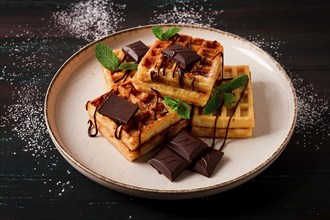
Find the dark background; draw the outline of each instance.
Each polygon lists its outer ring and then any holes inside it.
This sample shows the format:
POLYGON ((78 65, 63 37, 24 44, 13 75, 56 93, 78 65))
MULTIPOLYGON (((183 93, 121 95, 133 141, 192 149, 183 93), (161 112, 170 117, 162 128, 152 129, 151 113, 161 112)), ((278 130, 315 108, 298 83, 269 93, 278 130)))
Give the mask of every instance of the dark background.
MULTIPOLYGON (((330 134, 329 130, 330 62, 330 4, 323 1, 192 1, 121 1, 90 1, 0 1, 0 95, 1 99, 0 179, 0 219, 69 219, 80 218, 103 219, 290 219, 330 219, 330 134), (110 34, 116 31, 135 26, 163 22, 190 23, 213 27, 239 35, 251 41, 269 53, 284 67, 292 81, 297 93, 299 113, 297 123, 292 139, 283 153, 268 169, 249 182, 223 193, 203 198, 179 201, 161 201, 138 198, 112 191, 93 182, 74 170, 60 155, 50 140, 43 118, 43 105, 45 93, 52 78, 62 63, 80 48, 103 34, 110 34), (86 9, 94 7, 106 13, 107 24, 105 28, 100 28, 100 23, 93 23, 92 13, 86 9), (86 30, 78 33, 79 29, 86 30)), ((102 21, 103 17, 96 17, 95 20, 102 21)))

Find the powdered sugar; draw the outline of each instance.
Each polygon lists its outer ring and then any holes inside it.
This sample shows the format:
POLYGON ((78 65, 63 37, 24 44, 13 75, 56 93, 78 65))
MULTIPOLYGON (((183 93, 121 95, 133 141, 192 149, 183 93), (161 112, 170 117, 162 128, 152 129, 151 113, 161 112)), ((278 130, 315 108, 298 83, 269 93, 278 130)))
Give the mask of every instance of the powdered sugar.
MULTIPOLYGON (((58 67, 74 52, 82 45, 73 46, 62 40, 67 36, 88 41, 92 41, 114 32, 121 28, 125 21, 125 13, 126 5, 102 0, 88 0, 71 4, 68 8, 54 13, 51 18, 51 23, 57 31, 56 35, 47 33, 40 35, 41 29, 35 32, 27 31, 29 24, 22 24, 18 29, 20 33, 10 33, 16 37, 7 40, 3 45, 9 48, 8 55, 15 60, 13 66, 4 66, 1 72, 0 79, 10 84, 17 84, 12 93, 10 100, 11 104, 4 106, 4 112, 1 118, 1 128, 5 128, 7 138, 1 141, 10 142, 15 138, 23 141, 22 151, 26 154, 31 156, 35 161, 35 165, 32 169, 38 174, 45 176, 41 170, 47 169, 47 176, 51 176, 53 171, 58 165, 59 155, 49 137, 43 117, 44 96, 46 88, 41 86, 48 83, 58 67), (62 47, 55 47, 61 43, 62 47), (45 157, 49 160, 40 160, 45 157)), ((298 117, 295 134, 303 138, 295 144, 305 147, 309 146, 312 142, 317 149, 323 145, 323 140, 329 137, 329 114, 328 99, 320 96, 316 87, 312 84, 305 83, 303 78, 296 74, 288 73, 296 89, 298 100, 298 117), (322 138, 317 142, 311 140, 314 134, 322 138)), ((203 25, 210 27, 215 26, 215 20, 222 22, 218 17, 224 12, 220 10, 213 10, 212 6, 207 0, 194 2, 178 1, 171 1, 165 4, 159 4, 150 19, 149 23, 170 23, 203 25)), ((278 60, 283 56, 281 52, 286 42, 276 39, 266 39, 259 35, 249 37, 250 41, 267 51, 278 60)), ((67 180, 56 181, 51 178, 45 178, 44 184, 49 186, 48 192, 56 195, 60 195, 72 188, 73 184, 69 180, 72 170, 66 170, 63 176, 67 176, 67 180)), ((17 151, 12 151, 12 155, 18 155, 17 151)), ((44 22, 45 26, 51 25, 44 22)))
MULTIPOLYGON (((288 73, 296 92, 298 105, 298 112, 296 125, 295 130, 295 134, 299 135, 300 139, 296 141, 296 144, 301 146, 306 147, 310 146, 312 142, 314 148, 319 149, 323 145, 323 141, 330 136, 329 108, 328 99, 320 96, 317 89, 313 84, 305 83, 303 78, 301 78, 298 74, 294 74, 289 72, 288 73), (316 136, 320 139, 317 142, 311 140, 316 136)), ((257 46, 263 49, 272 55, 275 59, 279 60, 282 55, 281 50, 284 46, 285 42, 271 38, 272 39, 266 39, 258 35, 255 36, 249 36, 248 39, 257 46)))
POLYGON ((285 43, 285 42, 271 38, 269 39, 265 39, 258 34, 255 36, 249 36, 248 39, 250 41, 257 46, 264 49, 265 50, 271 54, 274 58, 278 60, 281 56, 281 49, 285 43))
POLYGON ((63 34, 68 34, 72 36, 90 41, 96 40, 112 33, 117 30, 120 26, 121 22, 125 21, 123 10, 125 9, 126 5, 122 4, 117 4, 110 1, 100 0, 89 0, 80 2, 70 5, 68 9, 56 12, 53 15, 53 19, 56 26, 63 30, 63 34))
POLYGON ((216 17, 224 11, 215 10, 212 8, 212 4, 205 1, 175 1, 168 3, 163 4, 158 6, 154 12, 154 16, 149 19, 151 24, 165 23, 165 24, 169 23, 186 24, 201 25, 205 26, 210 27, 214 24, 216 17))
POLYGON ((303 81, 305 80, 294 75, 291 76, 293 84, 296 89, 297 96, 298 102, 298 115, 295 133, 300 135, 301 139, 295 143, 304 147, 314 147, 318 149, 323 145, 323 141, 330 136, 329 106, 328 99, 320 96, 315 88, 314 84, 308 84, 303 81), (318 137, 318 141, 313 141, 311 139, 316 136, 318 137), (312 141, 314 146, 311 146, 312 141))

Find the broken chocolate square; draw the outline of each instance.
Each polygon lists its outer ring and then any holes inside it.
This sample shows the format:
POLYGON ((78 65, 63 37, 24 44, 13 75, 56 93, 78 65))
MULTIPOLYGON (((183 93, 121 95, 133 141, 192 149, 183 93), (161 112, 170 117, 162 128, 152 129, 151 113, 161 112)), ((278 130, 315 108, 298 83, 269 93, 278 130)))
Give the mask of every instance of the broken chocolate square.
POLYGON ((188 48, 184 47, 179 44, 175 44, 163 50, 162 53, 164 56, 168 58, 172 61, 179 64, 178 65, 183 69, 186 70, 191 68, 194 63, 201 59, 201 57, 195 52, 188 48))
POLYGON ((129 121, 134 115, 138 109, 138 105, 132 103, 125 99, 121 98, 115 94, 111 93, 107 99, 106 99, 98 110, 99 113, 105 116, 110 118, 117 123, 121 124, 123 125, 128 123, 129 121))
POLYGON ((224 154, 222 151, 214 149, 215 148, 209 148, 205 154, 198 160, 196 161, 192 167, 193 170, 207 177, 210 177, 215 169, 218 163, 224 154))
POLYGON ((175 152, 166 146, 163 146, 161 150, 152 158, 149 160, 149 164, 152 166, 159 172, 165 176, 170 180, 173 181, 187 168, 190 163, 190 162, 185 159, 175 152))
POLYGON ((143 57, 147 52, 149 49, 150 48, 143 43, 144 42, 138 41, 136 42, 123 47, 122 49, 125 54, 127 55, 137 63, 139 63, 143 57))
POLYGON ((181 130, 168 144, 169 147, 179 154, 184 158, 189 161, 194 161, 200 157, 201 157, 202 153, 206 151, 208 148, 207 144, 202 141, 198 138, 193 136, 185 130, 181 130))

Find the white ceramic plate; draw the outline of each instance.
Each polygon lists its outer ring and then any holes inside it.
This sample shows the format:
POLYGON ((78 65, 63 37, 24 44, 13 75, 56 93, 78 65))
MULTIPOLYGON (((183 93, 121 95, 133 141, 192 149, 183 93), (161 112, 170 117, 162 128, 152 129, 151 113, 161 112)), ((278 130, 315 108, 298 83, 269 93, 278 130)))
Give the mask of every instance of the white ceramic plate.
MULTIPOLYGON (((234 65, 245 64, 249 65, 252 73, 252 84, 254 92, 254 102, 256 121, 252 139, 229 140, 224 151, 224 156, 218 165, 212 177, 208 178, 188 170, 178 177, 175 182, 171 182, 148 164, 147 156, 135 162, 129 162, 109 143, 102 137, 91 138, 87 135, 88 117, 84 107, 85 103, 105 92, 105 85, 100 66, 94 55, 94 45, 101 42, 108 44, 111 48, 116 49, 140 39, 147 44, 152 44, 156 39, 152 33, 151 26, 144 26, 121 31, 88 45, 79 51, 66 61, 56 74, 49 87, 45 102, 45 117, 50 136, 59 151, 68 162, 80 172, 96 182, 115 190, 132 195, 149 198, 166 199, 180 199, 193 198, 210 195, 230 189, 251 179, 268 167, 281 153, 287 144, 293 132, 297 114, 297 107, 294 89, 287 75, 281 66, 267 53, 250 42, 233 34, 214 29, 185 25, 180 25, 181 33, 212 40, 218 40, 225 48, 225 65, 234 65)), ((163 25, 165 29, 172 25, 163 25)), ((216 143, 221 145, 221 139, 216 143)))

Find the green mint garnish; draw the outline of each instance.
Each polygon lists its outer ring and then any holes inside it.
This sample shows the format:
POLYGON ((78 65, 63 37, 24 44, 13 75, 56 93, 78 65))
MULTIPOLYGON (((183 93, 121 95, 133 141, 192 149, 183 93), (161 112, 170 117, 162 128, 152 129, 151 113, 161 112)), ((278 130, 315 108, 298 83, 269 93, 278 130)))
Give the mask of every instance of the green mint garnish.
POLYGON ((216 89, 214 93, 207 103, 203 109, 203 114, 210 114, 214 112, 220 107, 221 103, 223 100, 223 95, 219 89, 216 89))
POLYGON ((138 65, 134 63, 121 63, 120 65, 120 62, 118 58, 115 53, 111 50, 111 48, 104 44, 100 43, 95 45, 95 54, 97 59, 101 64, 103 66, 108 69, 112 71, 119 70, 127 69, 128 70, 136 70, 138 65))
POLYGON ((158 26, 156 26, 152 28, 152 31, 157 38, 163 41, 170 39, 172 37, 180 31, 180 28, 176 27, 170 28, 168 29, 164 32, 162 28, 158 26))
POLYGON ((246 85, 246 84, 248 80, 248 75, 245 74, 235 78, 229 82, 220 84, 215 90, 212 96, 207 103, 203 109, 203 114, 210 114, 215 112, 220 106, 222 102, 223 101, 226 106, 230 107, 235 100, 235 97, 231 92, 236 89, 241 87, 242 86, 246 85))
POLYGON ((235 95, 231 93, 223 92, 223 96, 224 104, 228 107, 230 107, 233 103, 235 100, 235 95))
POLYGON ((224 83, 219 86, 220 87, 219 89, 223 92, 227 92, 229 93, 238 88, 246 84, 248 80, 248 75, 245 74, 235 78, 228 83, 224 83))
POLYGON ((103 66, 106 68, 111 70, 112 71, 117 70, 117 69, 119 65, 119 60, 117 56, 114 53, 107 45, 103 44, 96 44, 95 51, 96 57, 101 64, 103 66))
POLYGON ((138 64, 132 62, 129 62, 125 63, 121 63, 118 68, 120 70, 126 69, 129 70, 137 70, 138 66, 138 64))
POLYGON ((190 119, 190 109, 189 105, 188 105, 180 100, 176 99, 173 99, 168 97, 164 97, 164 101, 166 105, 168 105, 171 109, 171 110, 176 112, 179 116, 185 119, 190 119))

